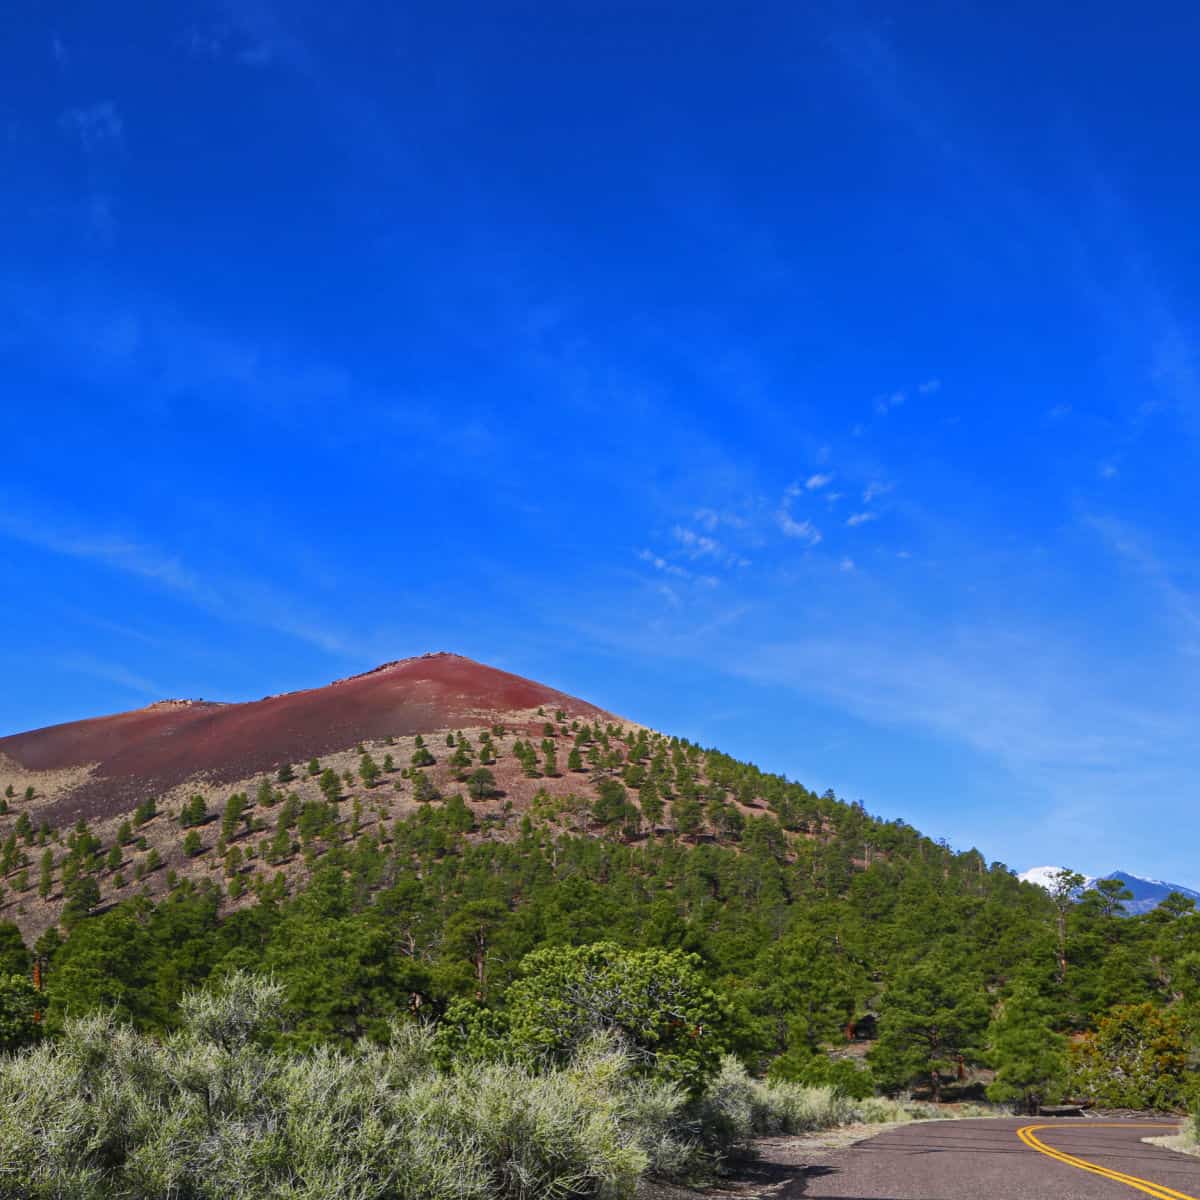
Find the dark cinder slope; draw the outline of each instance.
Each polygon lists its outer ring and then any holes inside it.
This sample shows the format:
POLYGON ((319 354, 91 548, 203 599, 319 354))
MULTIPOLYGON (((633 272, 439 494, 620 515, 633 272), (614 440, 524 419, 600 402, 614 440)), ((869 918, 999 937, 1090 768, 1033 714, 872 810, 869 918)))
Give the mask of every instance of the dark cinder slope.
POLYGON ((93 768, 88 779, 56 796, 54 805, 41 814, 54 822, 57 810, 90 818, 110 816, 127 810, 139 801, 201 776, 215 783, 239 780, 282 764, 346 749, 361 741, 469 725, 529 709, 559 708, 580 719, 614 719, 595 706, 534 682, 454 654, 438 653, 394 662, 320 688, 283 694, 247 703, 223 704, 200 701, 164 701, 136 711, 68 723, 0 738, 0 753, 28 772, 93 768))

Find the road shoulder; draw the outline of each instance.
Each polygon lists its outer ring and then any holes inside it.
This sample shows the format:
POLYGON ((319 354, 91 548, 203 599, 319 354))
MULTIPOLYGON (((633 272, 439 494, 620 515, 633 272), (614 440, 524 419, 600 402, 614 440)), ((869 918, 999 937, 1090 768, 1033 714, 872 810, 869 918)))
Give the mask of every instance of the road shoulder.
POLYGON ((645 1183, 638 1193, 638 1200, 723 1200, 735 1197, 739 1200, 788 1200, 803 1193, 806 1169, 818 1164, 824 1154, 848 1148, 894 1130, 925 1122, 908 1121, 850 1125, 805 1134, 760 1138, 753 1143, 753 1157, 729 1163, 727 1174, 712 1187, 693 1189, 665 1184, 645 1183))
POLYGON ((1200 1158, 1200 1143, 1195 1136, 1182 1129, 1179 1133, 1171 1135, 1145 1137, 1140 1140, 1144 1143, 1176 1152, 1200 1158))

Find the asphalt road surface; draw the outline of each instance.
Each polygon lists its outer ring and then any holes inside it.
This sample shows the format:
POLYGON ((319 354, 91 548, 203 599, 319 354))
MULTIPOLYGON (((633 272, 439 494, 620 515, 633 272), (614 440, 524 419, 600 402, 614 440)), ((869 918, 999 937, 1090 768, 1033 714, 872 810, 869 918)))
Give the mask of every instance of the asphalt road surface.
POLYGON ((1147 1194, 1161 1200, 1200 1200, 1200 1159, 1142 1143, 1141 1138, 1176 1133, 1179 1124, 1127 1121, 1020 1119, 1016 1118, 919 1123, 900 1127, 848 1148, 814 1154, 803 1177, 784 1189, 784 1195, 869 1200, 1132 1200, 1147 1194))

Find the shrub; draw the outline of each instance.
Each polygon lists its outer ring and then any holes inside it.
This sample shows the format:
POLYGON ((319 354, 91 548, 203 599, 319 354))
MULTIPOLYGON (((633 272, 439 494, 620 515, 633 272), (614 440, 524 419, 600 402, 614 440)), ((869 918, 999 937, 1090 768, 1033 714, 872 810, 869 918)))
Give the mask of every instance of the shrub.
MULTIPOLYGON (((258 976, 232 971, 217 989, 187 994, 180 1006, 180 1029, 163 1039, 137 1033, 110 1012, 66 1021, 62 1036, 0 1059, 0 1140, 5 1194, 33 1200, 138 1200, 170 1196, 198 1200, 321 1200, 334 1196, 363 1200, 616 1200, 633 1195, 645 1174, 702 1183, 755 1136, 793 1133, 860 1120, 908 1119, 909 1111, 891 1101, 853 1101, 829 1089, 757 1081, 734 1058, 723 1058, 700 1093, 647 1074, 635 1046, 616 1032, 585 1037, 561 1063, 461 1058, 439 1068, 434 1035, 413 1021, 394 1022, 384 1042, 286 1053, 273 1049, 286 1023, 282 986, 258 976)), ((27 1035, 29 1021, 18 1003, 19 1036, 27 1035)), ((33 989, 18 977, 27 999, 33 989)))
POLYGON ((844 1058, 834 1059, 823 1053, 809 1051, 805 1047, 799 1050, 792 1050, 773 1061, 767 1074, 772 1081, 795 1083, 810 1087, 824 1087, 854 1099, 865 1099, 874 1093, 872 1073, 869 1068, 844 1058))
POLYGON ((1117 1006, 1101 1019, 1096 1030, 1071 1049, 1071 1089, 1109 1107, 1174 1109, 1193 1099, 1195 1086, 1188 1073, 1188 1032, 1179 1014, 1156 1009, 1151 1003, 1117 1006))
POLYGON ((162 1043, 138 1034, 106 1014, 68 1022, 63 1039, 0 1061, 0 1143, 4 1148, 7 1193, 26 1197, 122 1200, 170 1195, 209 1200, 234 1196, 250 1200, 313 1200, 337 1195, 363 1200, 556 1200, 570 1196, 627 1197, 651 1163, 681 1160, 665 1128, 676 1116, 681 1097, 639 1084, 630 1089, 629 1057, 611 1043, 589 1045, 565 1068, 538 1074, 510 1063, 467 1064, 443 1074, 433 1066, 431 1036, 415 1024, 395 1025, 389 1042, 346 1053, 328 1047, 289 1056, 272 1053, 264 1044, 282 1017, 280 987, 260 978, 234 973, 220 990, 191 994, 182 1005, 183 1029, 162 1043))
POLYGON ((8 978, 0 977, 0 1051, 10 1051, 32 1041, 37 1033, 36 1014, 42 1003, 39 993, 24 975, 12 974, 8 978))
POLYGON ((703 1146, 713 1161, 745 1151, 754 1137, 797 1133, 833 1127, 854 1121, 881 1119, 864 1113, 864 1107, 829 1087, 808 1087, 786 1082, 768 1082, 752 1078, 735 1058, 727 1056, 722 1059, 718 1073, 693 1108, 695 1130, 703 1146))
POLYGON ((510 1043, 514 1052, 560 1064, 597 1033, 612 1033, 624 1042, 640 1070, 662 1080, 678 1083, 694 1095, 718 1069, 728 1018, 717 997, 703 982, 696 955, 652 948, 629 952, 608 941, 580 947, 555 947, 535 951, 522 960, 521 977, 509 988, 505 999, 510 1043))

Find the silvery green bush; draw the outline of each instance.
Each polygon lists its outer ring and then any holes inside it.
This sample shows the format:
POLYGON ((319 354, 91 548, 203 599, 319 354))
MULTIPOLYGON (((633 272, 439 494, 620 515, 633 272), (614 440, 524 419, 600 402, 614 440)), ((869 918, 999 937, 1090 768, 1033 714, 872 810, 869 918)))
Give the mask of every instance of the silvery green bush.
POLYGON ((0 1058, 0 1196, 34 1200, 350 1200, 616 1200, 632 1196, 646 1175, 700 1182, 759 1134, 792 1132, 859 1118, 859 1109, 833 1091, 754 1081, 733 1058, 725 1058, 706 1091, 696 1098, 679 1082, 648 1078, 613 1035, 591 1037, 561 1066, 536 1069, 521 1061, 472 1060, 439 1067, 435 1037, 416 1023, 395 1024, 388 1042, 347 1051, 329 1047, 283 1054, 274 1049, 283 1014, 283 991, 269 979, 233 973, 220 988, 190 994, 182 1004, 182 1029, 161 1041, 139 1033, 107 1014, 68 1020, 62 1037, 0 1058))
POLYGON ((283 1009, 278 986, 248 975, 233 975, 220 990, 193 994, 184 1002, 182 1031, 159 1043, 108 1017, 95 1015, 69 1022, 62 1038, 0 1060, 0 1194, 50 1200, 228 1200, 328 1200, 549 1200, 570 1197, 627 1197, 655 1159, 678 1160, 687 1149, 668 1148, 684 1097, 672 1089, 635 1080, 626 1055, 610 1041, 586 1044, 567 1067, 535 1074, 514 1063, 469 1063, 445 1072, 433 1065, 431 1035, 416 1025, 396 1025, 389 1043, 348 1053, 327 1047, 289 1056, 271 1051, 267 1044, 283 1009))

